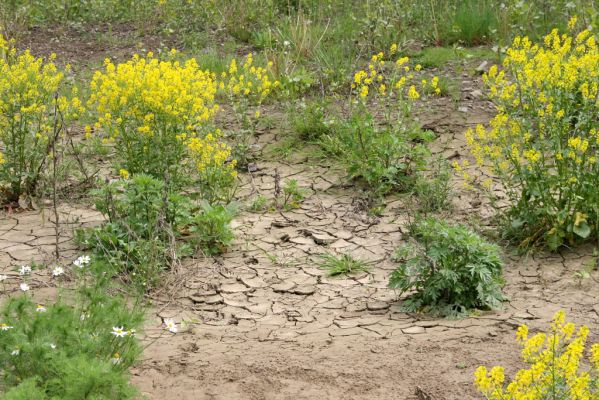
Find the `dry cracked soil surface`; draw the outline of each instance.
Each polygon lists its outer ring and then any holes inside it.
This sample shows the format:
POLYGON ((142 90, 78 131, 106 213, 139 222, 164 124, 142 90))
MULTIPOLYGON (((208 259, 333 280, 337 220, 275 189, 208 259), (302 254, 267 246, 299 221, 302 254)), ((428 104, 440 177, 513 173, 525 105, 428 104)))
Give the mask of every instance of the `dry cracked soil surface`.
MULTIPOLYGON (((283 182, 293 178, 310 194, 296 210, 259 213, 241 212, 234 222, 236 241, 227 253, 220 257, 187 259, 172 275, 173 286, 154 297, 143 340, 148 344, 142 363, 132 370, 133 381, 149 399, 177 398, 181 400, 262 399, 480 399, 472 385, 472 374, 478 365, 504 365, 509 375, 522 368, 514 332, 524 322, 533 330, 546 328, 554 312, 563 308, 572 321, 591 327, 591 342, 599 342, 599 271, 594 271, 589 279, 579 282, 573 275, 594 258, 592 246, 555 254, 537 253, 525 256, 504 252, 507 301, 501 309, 458 320, 433 319, 424 315, 403 313, 398 293, 386 287, 394 264, 389 258, 402 241, 410 213, 403 198, 390 198, 382 215, 374 218, 365 211, 341 171, 333 166, 313 164, 299 153, 281 161, 258 159, 256 172, 243 175, 239 199, 251 199, 259 193, 272 199, 276 172, 283 182), (372 263, 372 271, 347 277, 329 277, 317 266, 320 253, 348 253, 372 263), (174 318, 182 328, 174 335, 161 328, 162 318, 174 318)), ((9 285, 0 298, 17 291, 18 275, 14 267, 32 261, 45 262, 52 260, 56 242, 52 211, 3 211, 0 217, 0 273, 9 275, 9 285)), ((451 160, 467 157, 462 132, 469 126, 490 120, 493 110, 479 95, 479 79, 465 74, 461 76, 461 100, 458 105, 441 98, 419 117, 424 125, 438 134, 433 150, 451 160)), ((65 203, 60 206, 60 232, 58 243, 63 261, 67 262, 79 255, 72 238, 72 228, 100 223, 103 217, 89 206, 65 203)), ((456 221, 469 221, 475 214, 481 227, 489 223, 490 209, 474 194, 461 190, 459 180, 455 178, 456 193, 451 218, 456 221)), ((35 271, 31 285, 36 297, 51 297, 55 290, 46 270, 35 271)), ((257 148, 264 149, 280 140, 277 133, 266 130, 257 139, 257 148)))

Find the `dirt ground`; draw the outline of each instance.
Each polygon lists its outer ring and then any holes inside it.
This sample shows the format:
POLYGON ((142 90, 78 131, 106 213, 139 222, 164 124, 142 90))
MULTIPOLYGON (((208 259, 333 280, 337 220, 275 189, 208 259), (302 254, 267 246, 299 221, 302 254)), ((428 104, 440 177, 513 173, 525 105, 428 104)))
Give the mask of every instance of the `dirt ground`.
MULTIPOLYGON (((369 216, 339 168, 315 162, 302 151, 278 162, 266 156, 270 147, 284 138, 278 130, 264 130, 256 140, 261 153, 254 173, 243 174, 239 200, 253 199, 258 193, 272 199, 277 172, 283 181, 294 178, 309 194, 299 209, 266 213, 241 212, 234 222, 236 242, 223 257, 187 259, 179 269, 169 274, 170 288, 154 294, 143 340, 147 345, 142 363, 132 370, 133 381, 149 399, 329 399, 480 399, 472 385, 472 372, 480 365, 504 365, 509 376, 522 366, 515 337, 516 326, 526 322, 533 330, 546 328, 554 312, 563 308, 571 321, 591 327, 590 342, 599 342, 599 271, 580 283, 573 275, 592 260, 593 248, 589 246, 554 254, 516 255, 508 250, 504 252, 507 301, 502 309, 459 320, 431 319, 424 315, 402 313, 397 292, 387 288, 388 277, 395 266, 389 257, 402 242, 402 233, 409 219, 409 207, 401 196, 388 199, 384 213, 380 217, 369 216), (349 252, 355 257, 373 262, 372 272, 332 279, 317 267, 317 256, 326 252, 349 252), (182 328, 174 335, 161 329, 161 318, 174 318, 182 328)), ((432 148, 450 160, 466 156, 463 132, 469 126, 488 121, 492 115, 491 105, 481 98, 479 77, 464 74, 456 76, 461 89, 461 100, 439 99, 420 115, 421 122, 439 135, 432 148)), ((27 262, 51 260, 56 238, 50 210, 18 212, 9 210, 0 213, 0 273, 9 275, 9 293, 17 290, 18 275, 12 268, 27 262)), ((71 239, 73 227, 99 223, 102 217, 88 206, 66 203, 61 206, 60 250, 63 260, 72 260, 79 253, 71 239)), ((491 211, 476 194, 464 190, 455 178, 456 195, 450 219, 474 222, 480 230, 490 224, 491 211)), ((53 290, 45 270, 33 272, 32 291, 39 297, 52 296, 53 290)))

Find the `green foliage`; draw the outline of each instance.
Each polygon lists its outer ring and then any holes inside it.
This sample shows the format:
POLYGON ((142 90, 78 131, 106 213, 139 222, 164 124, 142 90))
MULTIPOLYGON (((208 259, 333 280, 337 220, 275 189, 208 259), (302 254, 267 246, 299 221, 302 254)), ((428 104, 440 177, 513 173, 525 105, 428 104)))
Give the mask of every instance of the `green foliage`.
POLYGON ((235 214, 235 206, 211 205, 204 199, 199 207, 189 196, 172 193, 163 182, 148 175, 140 174, 129 179, 112 182, 95 192, 96 208, 106 216, 108 221, 100 226, 78 232, 78 242, 91 248, 96 256, 109 262, 125 273, 137 288, 144 291, 156 285, 159 281, 162 272, 178 258, 189 254, 200 248, 208 255, 218 254, 223 252, 233 239, 230 223, 235 214))
POLYGON ((192 220, 189 227, 190 237, 191 242, 202 250, 207 255, 212 255, 224 253, 235 237, 229 225, 235 216, 238 207, 232 203, 226 206, 222 205, 211 205, 204 201, 201 205, 201 210, 192 220))
POLYGON ((498 307, 504 298, 501 292, 502 276, 502 264, 499 248, 495 245, 489 243, 463 225, 454 226, 432 218, 427 218, 414 224, 411 232, 414 242, 399 249, 394 258, 401 263, 390 277, 389 287, 400 290, 401 294, 414 291, 403 303, 404 309, 411 312, 422 311, 445 316, 458 316, 476 308, 488 309, 498 307))
POLYGON ((337 257, 331 254, 324 254, 320 256, 321 260, 319 267, 326 270, 329 276, 348 275, 359 272, 370 272, 370 265, 365 261, 353 258, 349 253, 345 253, 337 257))
POLYGON ((335 126, 334 134, 323 136, 320 142, 325 151, 339 159, 346 167, 350 177, 363 182, 368 190, 368 194, 373 198, 378 198, 394 190, 408 190, 413 186, 416 174, 423 169, 426 163, 426 157, 430 154, 427 145, 434 135, 430 132, 422 130, 412 122, 400 119, 396 125, 391 123, 382 125, 377 124, 374 114, 365 111, 355 113, 347 120, 335 126))
POLYGON ((495 16, 493 12, 493 6, 489 1, 485 0, 481 1, 477 0, 467 0, 461 2, 454 15, 450 32, 446 33, 448 42, 457 42, 472 46, 487 43, 491 41, 491 33, 495 23, 495 16))
POLYGON ((323 136, 331 133, 332 131, 331 122, 327 120, 326 112, 328 104, 322 101, 315 101, 308 103, 301 103, 299 112, 295 107, 293 110, 291 120, 294 131, 298 133, 301 139, 310 141, 317 140, 323 136))
POLYGON ((427 213, 447 209, 451 206, 451 200, 452 192, 450 182, 452 174, 449 166, 445 160, 441 158, 437 158, 431 164, 430 170, 426 173, 421 173, 417 178, 414 188, 414 194, 417 200, 419 209, 423 212, 427 213))
POLYGON ((283 193, 284 197, 283 202, 283 208, 286 210, 294 209, 295 208, 299 208, 299 204, 304 200, 305 196, 305 191, 298 186, 297 180, 293 179, 287 181, 283 187, 283 193))
POLYGON ((0 366, 3 372, 0 392, 7 392, 3 398, 16 399, 80 399, 84 398, 105 399, 137 399, 137 390, 128 383, 127 369, 136 362, 142 351, 134 333, 143 324, 143 310, 137 301, 123 297, 112 290, 115 269, 103 262, 93 261, 74 268, 78 280, 74 297, 59 297, 53 304, 36 305, 28 295, 9 298, 1 308, 0 317, 3 328, 0 332, 0 366), (115 329, 123 328, 123 334, 115 335, 115 329))
POLYGON ((268 200, 265 196, 261 195, 258 195, 252 202, 249 206, 248 209, 252 212, 258 213, 267 210, 268 206, 268 200))
POLYGON ((192 202, 186 197, 170 193, 163 182, 148 175, 139 174, 134 176, 129 180, 121 180, 109 183, 94 193, 96 200, 96 208, 108 218, 107 222, 98 227, 80 231, 78 237, 80 243, 90 247, 97 256, 119 267, 123 272, 127 272, 135 285, 146 290, 157 283, 161 273, 172 261, 173 253, 172 244, 177 226, 189 223, 192 202))

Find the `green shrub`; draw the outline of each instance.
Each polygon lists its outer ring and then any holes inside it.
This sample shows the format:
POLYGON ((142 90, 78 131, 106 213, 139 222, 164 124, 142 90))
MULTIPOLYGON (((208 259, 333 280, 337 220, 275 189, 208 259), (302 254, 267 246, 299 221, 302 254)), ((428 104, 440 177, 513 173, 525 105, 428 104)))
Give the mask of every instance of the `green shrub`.
POLYGON ((421 69, 420 65, 412 67, 407 65, 408 57, 396 57, 397 45, 393 45, 386 57, 383 51, 373 55, 370 62, 366 68, 355 73, 351 87, 349 116, 335 125, 333 132, 322 136, 319 142, 326 152, 334 156, 345 166, 350 177, 364 183, 370 197, 379 198, 394 190, 407 190, 412 188, 417 173, 422 170, 426 163, 426 157, 430 154, 427 143, 435 137, 431 132, 423 131, 411 113, 411 105, 432 89, 433 94, 439 94, 438 78, 434 77, 429 81, 423 80, 417 82, 412 71, 421 69))
POLYGON ((389 287, 400 290, 401 294, 411 291, 416 291, 405 300, 403 307, 408 311, 423 311, 446 316, 457 316, 475 308, 484 309, 497 307, 504 298, 501 293, 502 276, 502 264, 499 248, 495 245, 489 243, 463 225, 454 226, 432 218, 427 218, 414 224, 411 231, 414 241, 398 250, 394 258, 401 263, 391 276, 389 287))
POLYGON ((223 253, 234 239, 234 235, 230 227, 231 222, 235 216, 237 207, 233 204, 225 205, 211 205, 204 201, 201 205, 201 211, 192 219, 189 229, 191 236, 190 241, 207 255, 213 255, 223 253))
POLYGON ((292 112, 292 124, 294 129, 299 135, 301 139, 311 141, 316 140, 323 136, 323 135, 330 134, 332 130, 331 124, 326 120, 327 116, 326 114, 327 104, 323 102, 316 101, 306 104, 302 103, 299 112, 295 109, 292 112))
POLYGON ((77 278, 75 296, 60 296, 52 303, 43 305, 34 303, 31 297, 24 295, 9 298, 0 310, 0 367, 2 371, 0 389, 6 393, 3 398, 16 399, 131 399, 137 397, 137 390, 128 383, 127 369, 137 361, 142 350, 134 334, 143 324, 143 310, 138 301, 124 298, 112 289, 115 269, 103 262, 77 263, 73 268, 77 278))
POLYGON ((127 179, 109 183, 94 193, 96 200, 96 208, 109 220, 98 227, 80 231, 77 238, 80 243, 93 249, 95 255, 118 267, 130 277, 134 284, 143 289, 148 289, 157 283, 161 273, 173 261, 178 249, 172 247, 177 227, 189 223, 192 206, 191 200, 186 197, 170 193, 165 184, 161 181, 148 175, 139 174, 127 179))
POLYGON ((438 158, 432 162, 430 170, 426 173, 422 173, 418 176, 414 186, 414 194, 418 203, 417 205, 420 210, 425 213, 448 209, 451 205, 451 200, 452 192, 450 183, 452 174, 448 164, 444 159, 438 158))

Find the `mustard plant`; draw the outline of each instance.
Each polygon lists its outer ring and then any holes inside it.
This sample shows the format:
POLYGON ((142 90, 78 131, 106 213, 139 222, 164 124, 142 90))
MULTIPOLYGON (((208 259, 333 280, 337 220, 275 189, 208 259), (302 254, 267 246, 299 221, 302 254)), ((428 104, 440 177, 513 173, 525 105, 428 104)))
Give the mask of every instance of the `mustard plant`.
MULTIPOLYGON (((96 128, 107 143, 114 143, 118 158, 117 169, 121 168, 132 174, 141 173, 149 174, 178 186, 193 182, 194 171, 209 179, 214 178, 214 168, 221 168, 221 178, 228 173, 231 179, 235 177, 235 161, 230 159, 230 148, 219 141, 220 131, 213 129, 211 122, 219 107, 214 102, 217 86, 214 73, 200 69, 194 58, 183 62, 168 60, 160 61, 149 52, 146 57, 135 56, 128 62, 115 65, 109 60, 105 60, 105 69, 95 73, 91 83, 91 94, 88 103, 97 116, 96 128)), ((171 58, 177 53, 172 50, 171 58)), ((92 132, 89 126, 86 131, 92 132)))
MULTIPOLYGON (((516 37, 507 52, 502 71, 494 65, 484 77, 491 98, 497 106, 498 113, 487 128, 481 125, 466 132, 468 146, 480 169, 488 169, 500 179, 509 206, 501 215, 505 220, 508 234, 523 248, 543 244, 554 250, 563 245, 570 245, 599 235, 599 164, 597 159, 599 152, 599 131, 597 127, 599 74, 599 52, 594 34, 589 29, 574 34, 576 20, 572 18, 570 33, 560 34, 556 28, 541 43, 535 44, 527 38, 516 37)), ((473 177, 457 162, 454 167, 471 183, 473 177)), ((492 181, 481 182, 491 196, 492 181)))
POLYGON ((59 142, 70 119, 78 117, 84 110, 75 90, 68 97, 61 94, 65 85, 65 71, 61 71, 54 63, 55 55, 51 55, 47 60, 35 57, 27 50, 21 53, 17 51, 14 41, 7 41, 0 33, 0 187, 10 201, 14 201, 22 195, 33 195, 44 172, 48 167, 47 162, 52 149, 59 142))
POLYGON ((433 95, 439 92, 437 76, 427 80, 416 81, 414 72, 421 69, 420 65, 408 66, 409 57, 397 57, 397 45, 394 44, 389 51, 389 57, 397 58, 395 62, 387 60, 383 51, 373 55, 367 69, 356 72, 351 87, 349 117, 335 126, 335 133, 323 135, 320 142, 326 151, 335 156, 344 164, 351 178, 363 181, 371 196, 377 198, 397 189, 404 190, 411 188, 417 173, 422 170, 429 152, 427 144, 434 137, 432 133, 423 131, 411 115, 412 104, 424 95, 424 88, 432 88, 433 95))
POLYGON ((551 400, 591 400, 599 397, 599 344, 593 344, 590 348, 589 368, 583 366, 584 356, 587 341, 590 331, 588 327, 583 325, 577 331, 575 323, 566 322, 565 311, 558 311, 554 316, 549 330, 531 336, 527 325, 520 326, 517 331, 517 339, 522 348, 522 359, 529 367, 518 371, 510 382, 506 380, 504 367, 496 366, 489 371, 483 366, 479 367, 474 374, 476 388, 489 400, 523 400, 528 399, 551 400))

